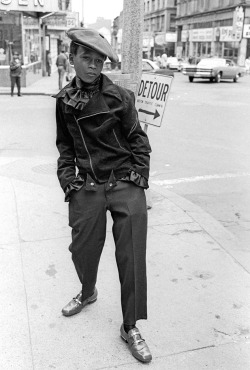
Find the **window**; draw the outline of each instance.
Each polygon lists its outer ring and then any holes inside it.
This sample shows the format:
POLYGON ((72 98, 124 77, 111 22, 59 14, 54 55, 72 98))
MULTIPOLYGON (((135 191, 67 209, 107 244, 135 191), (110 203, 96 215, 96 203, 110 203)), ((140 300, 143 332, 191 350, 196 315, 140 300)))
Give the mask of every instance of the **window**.
POLYGON ((156 30, 159 31, 160 31, 160 17, 158 17, 160 16, 156 17, 156 30))
POLYGON ((163 14, 161 17, 161 31, 164 31, 165 17, 163 14))

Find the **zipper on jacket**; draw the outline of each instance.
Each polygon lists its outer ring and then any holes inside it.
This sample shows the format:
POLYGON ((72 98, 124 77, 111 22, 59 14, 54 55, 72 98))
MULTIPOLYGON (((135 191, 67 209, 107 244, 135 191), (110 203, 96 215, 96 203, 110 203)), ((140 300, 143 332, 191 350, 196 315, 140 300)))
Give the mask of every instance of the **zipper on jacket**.
POLYGON ((125 150, 126 149, 121 146, 116 134, 113 128, 113 133, 118 144, 121 149, 125 151, 125 150))
POLYGON ((96 180, 97 180, 97 177, 94 171, 93 166, 92 160, 89 152, 87 148, 86 142, 85 142, 81 128, 75 116, 74 117, 76 122, 79 129, 80 133, 83 143, 88 155, 90 163, 91 168, 96 180))
POLYGON ((110 113, 107 111, 103 112, 100 112, 89 115, 79 118, 80 119, 78 120, 87 118, 101 114, 110 113))

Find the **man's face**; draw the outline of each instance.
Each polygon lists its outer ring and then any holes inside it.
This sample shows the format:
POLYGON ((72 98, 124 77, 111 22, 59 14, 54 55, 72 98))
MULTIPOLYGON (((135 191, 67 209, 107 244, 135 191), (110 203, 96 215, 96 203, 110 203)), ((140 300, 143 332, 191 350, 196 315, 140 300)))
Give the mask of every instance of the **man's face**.
POLYGON ((76 74, 82 81, 88 83, 92 83, 100 74, 102 70, 105 57, 97 52, 93 50, 85 48, 81 46, 79 46, 77 50, 77 54, 75 55, 70 54, 70 61, 73 62, 76 74))

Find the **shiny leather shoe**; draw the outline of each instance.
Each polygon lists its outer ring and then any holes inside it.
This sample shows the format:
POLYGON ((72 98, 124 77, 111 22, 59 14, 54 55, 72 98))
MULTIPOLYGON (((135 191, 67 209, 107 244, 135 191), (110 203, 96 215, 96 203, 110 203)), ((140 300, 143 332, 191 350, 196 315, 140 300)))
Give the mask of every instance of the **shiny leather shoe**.
POLYGON ((124 327, 122 324, 120 331, 121 337, 124 341, 128 343, 129 348, 133 356, 140 361, 146 363, 150 362, 152 360, 152 356, 148 347, 144 339, 143 340, 139 331, 136 327, 132 329, 127 333, 125 332, 124 327))
POLYGON ((97 299, 97 295, 98 293, 96 287, 93 294, 94 295, 92 295, 84 300, 83 302, 82 299, 82 292, 81 292, 66 305, 62 310, 63 315, 66 316, 70 316, 74 315, 78 313, 88 304, 94 303, 97 299))

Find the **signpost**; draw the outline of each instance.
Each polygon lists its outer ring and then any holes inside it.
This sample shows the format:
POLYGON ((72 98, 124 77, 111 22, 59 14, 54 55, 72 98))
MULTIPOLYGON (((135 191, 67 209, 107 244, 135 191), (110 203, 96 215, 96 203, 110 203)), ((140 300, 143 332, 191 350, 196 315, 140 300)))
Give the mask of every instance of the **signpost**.
POLYGON ((145 123, 145 131, 147 131, 147 126, 151 125, 159 127, 161 126, 164 114, 165 109, 171 86, 173 78, 173 76, 165 75, 160 75, 148 73, 142 73, 141 79, 138 92, 136 99, 136 106, 138 113, 139 121, 145 123))

